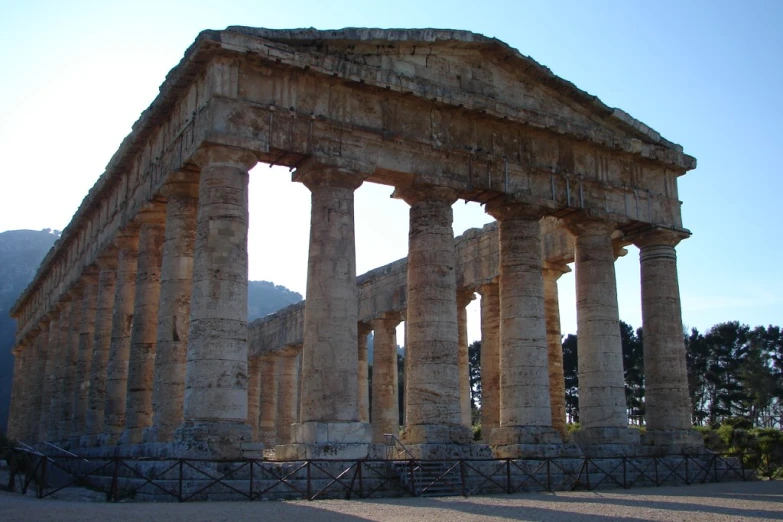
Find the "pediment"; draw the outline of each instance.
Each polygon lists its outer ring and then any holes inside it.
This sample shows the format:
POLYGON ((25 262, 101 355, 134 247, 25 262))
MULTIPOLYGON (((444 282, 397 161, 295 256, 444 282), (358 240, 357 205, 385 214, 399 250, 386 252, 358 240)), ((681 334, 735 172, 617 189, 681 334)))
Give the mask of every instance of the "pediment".
POLYGON ((230 41, 234 35, 260 39, 286 48, 300 55, 310 54, 323 60, 339 61, 343 69, 361 69, 365 71, 361 81, 371 85, 374 79, 378 87, 385 88, 398 84, 434 101, 519 122, 565 135, 594 140, 604 145, 637 152, 644 147, 657 149, 655 156, 660 156, 661 151, 676 158, 674 162, 688 169, 695 167, 695 159, 682 153, 682 147, 666 140, 657 132, 620 109, 610 107, 501 41, 466 31, 428 29, 378 29, 350 28, 337 30, 296 29, 286 30, 240 27, 230 27, 219 33, 222 41, 230 41))

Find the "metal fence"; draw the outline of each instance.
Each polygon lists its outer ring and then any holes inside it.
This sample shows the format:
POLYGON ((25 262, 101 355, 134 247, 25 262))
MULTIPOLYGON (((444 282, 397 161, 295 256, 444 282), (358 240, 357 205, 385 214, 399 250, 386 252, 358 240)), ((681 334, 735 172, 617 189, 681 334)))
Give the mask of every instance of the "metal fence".
POLYGON ((281 462, 251 459, 229 460, 105 457, 95 458, 67 455, 46 455, 26 449, 14 449, 11 459, 11 484, 24 494, 33 487, 38 498, 46 498, 68 487, 83 487, 105 494, 106 501, 115 502, 125 499, 174 501, 181 502, 210 499, 239 500, 354 498, 495 494, 511 494, 530 491, 593 490, 604 488, 624 488, 755 479, 755 471, 745 467, 743 455, 678 455, 661 457, 499 459, 462 459, 433 461, 405 460, 358 460, 350 461, 312 460, 281 462))

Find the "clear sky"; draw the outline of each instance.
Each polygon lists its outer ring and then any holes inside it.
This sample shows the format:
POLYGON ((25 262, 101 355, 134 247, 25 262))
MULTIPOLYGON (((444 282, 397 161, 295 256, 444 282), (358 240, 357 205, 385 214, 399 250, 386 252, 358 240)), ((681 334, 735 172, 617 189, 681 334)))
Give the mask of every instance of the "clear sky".
MULTIPOLYGON (((782 275, 783 177, 779 155, 783 152, 783 2, 661 1, 650 3, 622 1, 406 1, 381 2, 263 1, 67 1, 0 1, 0 32, 4 40, 0 61, 0 229, 63 229, 141 112, 151 103, 168 70, 176 64, 200 30, 242 25, 274 28, 425 27, 464 29, 501 39, 609 105, 622 108, 698 158, 698 168, 679 179, 684 223, 694 234, 677 248, 684 323, 703 330, 720 321, 737 320, 751 324, 783 324, 783 279, 782 275)), ((291 181, 289 171, 260 165, 251 172, 250 279, 267 279, 305 293, 310 192, 291 181)), ((366 184, 356 192, 357 264, 360 273, 407 255, 407 204, 389 198, 389 187, 366 184)), ((630 246, 628 255, 616 263, 621 318, 635 326, 641 326, 638 251, 630 246)), ((478 205, 455 204, 455 234, 491 221, 478 205)), ((560 280, 563 333, 576 331, 572 273, 560 280)), ((476 302, 471 309, 470 338, 479 337, 476 302)))

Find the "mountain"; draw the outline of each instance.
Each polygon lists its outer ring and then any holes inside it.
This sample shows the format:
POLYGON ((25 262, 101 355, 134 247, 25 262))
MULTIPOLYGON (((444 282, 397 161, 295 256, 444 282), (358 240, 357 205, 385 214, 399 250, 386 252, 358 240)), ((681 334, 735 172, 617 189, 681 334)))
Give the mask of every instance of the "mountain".
POLYGON ((16 321, 9 316, 9 310, 16 300, 32 279, 40 263, 59 236, 59 232, 46 229, 41 231, 25 230, 8 231, 0 233, 0 432, 5 432, 8 414, 14 360, 11 352, 16 334, 16 321))
MULTIPOLYGON (((16 322, 9 315, 9 309, 32 279, 40 263, 59 236, 59 232, 47 229, 42 231, 22 230, 9 231, 0 233, 0 433, 5 432, 7 423, 14 360, 11 351, 15 340, 16 322)), ((272 313, 291 304, 302 301, 301 295, 282 286, 266 281, 250 281, 248 288, 248 317, 249 321, 272 313)))

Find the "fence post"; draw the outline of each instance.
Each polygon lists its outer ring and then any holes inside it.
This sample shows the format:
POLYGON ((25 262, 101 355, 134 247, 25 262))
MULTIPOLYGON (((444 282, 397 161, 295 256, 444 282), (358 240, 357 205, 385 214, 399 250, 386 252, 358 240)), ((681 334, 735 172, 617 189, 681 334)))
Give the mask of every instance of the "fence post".
POLYGON ((178 500, 181 504, 183 501, 182 491, 183 489, 183 459, 179 459, 179 463, 178 467, 179 469, 178 484, 178 500))
POLYGON ((465 464, 464 460, 460 459, 459 463, 460 469, 461 491, 463 497, 467 497, 468 496, 466 487, 465 478, 465 464))
POLYGON ((551 458, 547 458, 546 462, 547 476, 547 491, 551 493, 552 491, 551 467, 551 458))
POLYGON ((46 456, 42 456, 41 471, 39 482, 38 480, 37 497, 39 499, 43 498, 46 481, 47 463, 48 459, 46 456))
POLYGON ((690 485, 689 469, 688 462, 688 455, 686 454, 684 455, 685 459, 685 481, 686 485, 690 485))
POLYGON ((658 469, 658 457, 653 456, 653 460, 655 476, 655 483, 656 487, 660 486, 659 476, 658 469))
POLYGON ((307 459, 306 464, 307 485, 306 489, 307 493, 307 500, 311 500, 312 495, 311 474, 311 461, 307 459))
POLYGON ((590 471, 589 466, 590 460, 587 456, 585 459, 585 470, 586 478, 587 490, 589 491, 591 490, 590 477, 590 471))
POLYGON ((628 485, 627 484, 627 457, 623 455, 622 459, 623 471, 623 488, 625 489, 629 489, 628 485))
POLYGON ((507 457, 506 462, 506 472, 507 488, 507 492, 508 494, 512 494, 511 470, 510 468, 511 462, 507 457))
POLYGON ((412 494, 417 497, 419 494, 415 479, 415 467, 414 460, 410 458, 409 462, 409 466, 410 480, 412 494))
POLYGON ((249 462, 250 466, 250 474, 249 495, 249 499, 250 501, 254 500, 254 466, 255 462, 254 460, 250 460, 249 462))
POLYGON ((118 457, 113 457, 114 465, 112 480, 110 488, 109 496, 106 501, 111 501, 118 502, 118 476, 119 466, 120 462, 118 457))

